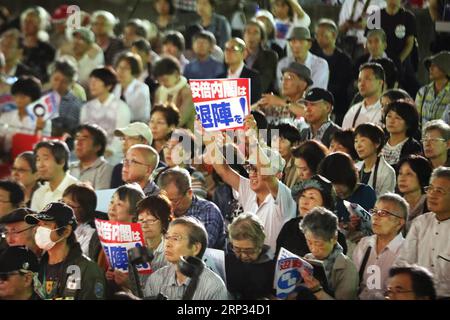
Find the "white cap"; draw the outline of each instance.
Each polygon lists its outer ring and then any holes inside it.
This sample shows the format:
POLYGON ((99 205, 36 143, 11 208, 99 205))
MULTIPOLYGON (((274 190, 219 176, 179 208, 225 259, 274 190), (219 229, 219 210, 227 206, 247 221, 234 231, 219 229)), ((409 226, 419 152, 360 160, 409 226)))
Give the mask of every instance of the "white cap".
POLYGON ((142 122, 135 122, 128 125, 128 126, 124 128, 120 128, 115 130, 114 133, 115 136, 141 136, 147 141, 149 145, 151 145, 153 141, 153 137, 150 129, 147 124, 146 124, 142 122))

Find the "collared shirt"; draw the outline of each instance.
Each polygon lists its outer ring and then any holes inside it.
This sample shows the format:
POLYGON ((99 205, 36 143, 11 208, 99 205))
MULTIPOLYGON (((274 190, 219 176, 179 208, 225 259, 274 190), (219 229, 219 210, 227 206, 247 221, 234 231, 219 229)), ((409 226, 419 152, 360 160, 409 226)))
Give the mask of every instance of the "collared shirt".
POLYGON ((104 189, 109 189, 110 187, 113 166, 108 163, 102 155, 96 159, 89 167, 81 169, 81 162, 79 161, 72 163, 69 167, 70 174, 74 177, 83 182, 90 182, 92 186, 95 190, 104 189))
POLYGON ((414 219, 405 241, 403 248, 401 249, 398 257, 395 261, 394 265, 398 266, 402 266, 406 263, 411 264, 417 264, 426 268, 434 274, 435 287, 437 292, 438 297, 450 297, 450 243, 449 239, 450 231, 450 219, 439 221, 436 217, 436 213, 429 212, 414 219))
POLYGON ((227 78, 231 79, 236 78, 240 78, 240 74, 241 74, 245 64, 244 64, 243 60, 240 65, 233 74, 230 70, 229 67, 227 73, 227 78))
POLYGON ((405 241, 401 232, 395 237, 390 242, 379 254, 376 252, 377 242, 377 235, 374 235, 362 238, 356 247, 353 252, 353 261, 358 268, 360 268, 368 247, 371 247, 370 255, 366 263, 362 281, 360 285, 361 291, 359 298, 363 300, 377 299, 384 299, 384 291, 387 285, 387 281, 389 277, 389 271, 405 241))
POLYGON ((102 50, 101 49, 97 51, 96 56, 92 57, 87 53, 85 53, 81 59, 77 61, 78 79, 79 83, 83 85, 87 85, 89 78, 90 73, 96 68, 100 66, 104 65, 104 54, 102 50))
POLYGON ((446 109, 450 108, 450 80, 443 89, 436 95, 435 89, 434 82, 422 87, 417 94, 416 99, 416 104, 418 111, 421 116, 422 122, 422 127, 424 127, 427 122, 431 120, 443 118, 446 109))
POLYGON ((12 145, 12 138, 16 133, 33 134, 35 129, 35 123, 27 113, 21 120, 17 109, 0 114, 0 136, 4 137, 3 148, 5 152, 10 152, 12 145), (8 125, 4 127, 3 125, 8 125))
POLYGON ((314 135, 310 126, 307 130, 307 139, 310 140, 312 139, 317 141, 322 142, 323 136, 325 132, 329 127, 332 123, 330 120, 328 120, 319 127, 321 128, 318 129, 316 134, 314 135))
POLYGON ((225 229, 223 217, 221 213, 219 208, 212 202, 205 200, 193 195, 191 207, 187 211, 185 215, 188 216, 192 216, 196 218, 202 222, 208 234, 208 247, 213 248, 220 249, 224 249, 225 239, 225 229))
POLYGON ((77 240, 80 243, 81 249, 84 255, 89 256, 89 246, 92 236, 96 231, 97 230, 90 225, 91 224, 85 223, 80 223, 82 224, 78 224, 74 232, 77 240))
POLYGON ((53 127, 58 126, 63 130, 67 132, 76 128, 80 123, 80 114, 83 103, 80 99, 73 94, 74 93, 70 91, 62 97, 59 106, 59 114, 56 118, 51 121, 53 127))
POLYGON ((78 180, 72 176, 66 171, 65 177, 53 192, 50 188, 49 182, 46 182, 37 189, 34 193, 32 197, 31 204, 31 209, 37 212, 41 212, 48 203, 59 201, 62 197, 63 193, 67 187, 78 182, 78 180))
MULTIPOLYGON (((151 105, 150 96, 150 90, 148 86, 144 83, 136 79, 133 79, 126 89, 123 95, 125 99, 126 103, 129 107, 131 114, 131 122, 135 122, 137 121, 144 122, 148 122, 150 118, 151 105)), ((123 88, 119 82, 112 93, 119 99, 121 98, 123 88)))
MULTIPOLYGON (((147 297, 156 296, 161 293, 166 296, 170 300, 181 300, 191 280, 190 278, 186 278, 185 283, 180 283, 176 278, 176 264, 170 264, 152 273, 145 283, 144 288, 144 295, 147 297)), ((219 276, 209 269, 205 267, 199 277, 198 285, 192 298, 192 300, 228 300, 228 293, 223 281, 219 276)))
POLYGON ((282 181, 287 187, 292 188, 292 187, 297 181, 298 177, 298 173, 297 169, 295 165, 295 159, 296 158, 292 157, 291 158, 288 162, 287 160, 283 173, 283 177, 282 181))
POLYGON ((143 191, 146 196, 155 195, 159 194, 160 193, 160 189, 157 185, 153 180, 149 180, 148 182, 143 189, 143 191))
MULTIPOLYGON (((317 87, 327 89, 328 85, 329 77, 329 69, 328 62, 324 59, 315 55, 308 51, 305 61, 304 65, 310 69, 311 73, 311 78, 313 82, 312 87, 317 87)), ((294 57, 289 56, 280 60, 277 67, 277 82, 278 88, 281 88, 282 70, 288 67, 291 62, 295 62, 294 57)))
POLYGON ((263 202, 258 206, 256 193, 250 188, 250 180, 241 176, 240 178, 239 191, 239 200, 245 212, 251 212, 257 215, 260 219, 263 225, 266 236, 264 244, 269 245, 273 253, 276 247, 276 240, 283 225, 287 221, 295 217, 296 213, 296 204, 292 198, 290 189, 280 181, 278 183, 278 193, 276 199, 269 193, 263 202))
POLYGON ((382 108, 380 98, 374 104, 367 106, 364 101, 364 100, 352 106, 347 112, 344 118, 342 125, 343 130, 351 128, 356 128, 360 124, 364 123, 371 122, 378 125, 382 125, 382 108), (353 123, 355 118, 356 118, 354 127, 353 123), (361 111, 357 114, 359 109, 361 111))

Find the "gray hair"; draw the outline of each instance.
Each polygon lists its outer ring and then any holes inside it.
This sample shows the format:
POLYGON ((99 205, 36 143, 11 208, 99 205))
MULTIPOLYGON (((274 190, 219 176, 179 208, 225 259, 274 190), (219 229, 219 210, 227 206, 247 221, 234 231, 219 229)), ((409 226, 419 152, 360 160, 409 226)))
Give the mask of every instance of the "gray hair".
POLYGON ((158 179, 158 185, 161 189, 165 189, 168 185, 174 183, 180 194, 188 191, 192 186, 191 177, 189 173, 186 169, 175 167, 177 168, 172 168, 167 170, 162 173, 158 179))
POLYGON ((43 7, 39 6, 32 6, 34 7, 27 8, 20 16, 20 20, 21 24, 23 23, 26 17, 30 14, 32 14, 38 17, 40 22, 39 25, 39 30, 45 30, 49 28, 50 27, 50 23, 51 17, 49 13, 43 7))
POLYGON ((200 251, 197 255, 198 258, 202 258, 205 251, 208 245, 208 235, 206 230, 204 226, 197 218, 190 216, 184 216, 175 219, 170 223, 169 227, 176 225, 181 225, 185 226, 188 230, 189 245, 192 246, 197 243, 200 243, 202 247, 200 251))
POLYGON ((262 223, 258 217, 255 214, 248 212, 241 214, 235 218, 228 228, 230 240, 249 240, 254 243, 256 248, 262 248, 266 236, 264 232, 264 227, 262 223))
POLYGON ((338 226, 338 219, 336 215, 328 209, 321 207, 316 207, 310 211, 310 213, 303 218, 300 224, 300 228, 303 233, 310 232, 315 236, 320 238, 325 241, 329 241, 337 236, 338 226))
POLYGON ((408 215, 410 208, 409 204, 408 203, 404 198, 399 195, 394 193, 389 192, 379 196, 379 197, 377 201, 378 202, 382 201, 394 203, 400 210, 403 219, 406 219, 408 215))
POLYGON ((449 180, 450 180, 450 167, 441 166, 433 170, 430 180, 430 181, 435 179, 438 178, 443 178, 449 180))
POLYGON ((102 17, 105 19, 107 27, 107 31, 110 36, 114 36, 114 29, 115 25, 117 25, 119 21, 111 12, 104 10, 97 10, 92 13, 91 21, 95 21, 98 17, 102 17))
POLYGON ((433 120, 428 122, 425 127, 423 132, 424 134, 423 135, 429 131, 434 130, 435 130, 439 131, 441 135, 446 141, 450 140, 450 125, 445 122, 445 121, 441 119, 436 119, 438 120, 433 120))
POLYGON ((157 166, 160 160, 160 158, 158 152, 152 147, 148 145, 144 144, 138 144, 131 146, 129 150, 133 150, 135 149, 139 151, 149 164, 151 164, 154 170, 157 166))

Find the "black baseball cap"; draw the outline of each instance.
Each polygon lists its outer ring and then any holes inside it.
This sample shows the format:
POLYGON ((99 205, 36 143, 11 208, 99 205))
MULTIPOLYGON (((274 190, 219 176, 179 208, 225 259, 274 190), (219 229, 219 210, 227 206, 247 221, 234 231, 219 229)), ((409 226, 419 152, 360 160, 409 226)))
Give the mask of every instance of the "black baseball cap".
POLYGON ((334 104, 334 98, 332 93, 327 90, 320 88, 316 87, 310 89, 306 92, 305 97, 301 100, 303 101, 310 102, 314 102, 325 101, 329 103, 333 106, 334 104))
POLYGON ((25 217, 25 221, 29 224, 33 225, 39 223, 39 221, 55 221, 59 227, 71 225, 73 230, 76 228, 77 224, 75 215, 72 208, 61 202, 52 202, 47 205, 41 212, 34 214, 30 214, 25 217))
POLYGON ((0 273, 8 273, 16 271, 28 272, 29 271, 34 272, 38 272, 39 266, 38 260, 35 254, 30 250, 25 247, 21 246, 11 246, 2 251, 0 255, 0 273))
POLYGON ((12 211, 6 215, 0 218, 0 224, 6 224, 18 222, 23 221, 25 221, 25 217, 28 215, 36 214, 36 212, 28 208, 19 208, 12 211))

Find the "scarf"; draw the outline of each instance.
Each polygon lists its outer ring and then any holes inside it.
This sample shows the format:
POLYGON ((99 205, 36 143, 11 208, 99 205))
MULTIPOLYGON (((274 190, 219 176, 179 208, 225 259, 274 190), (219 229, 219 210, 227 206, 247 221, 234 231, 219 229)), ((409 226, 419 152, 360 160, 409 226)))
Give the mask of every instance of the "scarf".
POLYGON ((333 249, 333 250, 327 258, 322 261, 324 266, 326 276, 327 276, 328 281, 330 288, 334 288, 334 284, 331 283, 331 275, 333 267, 335 263, 336 258, 341 254, 343 253, 343 249, 339 243, 336 243, 336 244, 333 249))
POLYGON ((180 79, 178 83, 174 86, 170 88, 165 88, 167 87, 161 86, 159 88, 159 99, 158 103, 163 103, 163 104, 172 102, 175 103, 177 98, 177 96, 180 90, 187 85, 187 80, 184 76, 180 76, 180 79))

